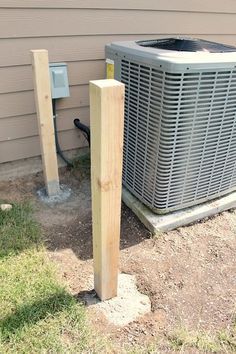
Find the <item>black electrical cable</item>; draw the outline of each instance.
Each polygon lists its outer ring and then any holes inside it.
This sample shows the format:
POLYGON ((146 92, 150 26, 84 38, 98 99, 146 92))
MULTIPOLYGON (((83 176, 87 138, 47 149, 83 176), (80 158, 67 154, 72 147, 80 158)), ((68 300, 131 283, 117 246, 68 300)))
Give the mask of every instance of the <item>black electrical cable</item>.
POLYGON ((85 125, 82 123, 80 121, 77 117, 75 120, 74 118, 74 124, 77 128, 81 130, 84 136, 88 142, 90 148, 90 128, 85 125))
MULTIPOLYGON (((59 155, 69 167, 72 167, 74 165, 72 161, 65 157, 64 153, 63 152, 60 147, 58 136, 57 127, 57 123, 56 104, 56 99, 53 99, 52 101, 53 115, 54 126, 55 136, 56 150, 59 155)), ((74 121, 75 126, 82 131, 82 133, 88 142, 90 148, 90 128, 83 124, 82 124, 78 118, 77 117, 74 121)))
POLYGON ((55 134, 55 138, 56 148, 57 152, 59 155, 63 160, 69 167, 72 167, 73 165, 72 161, 66 158, 62 151, 60 147, 58 136, 57 127, 57 122, 56 105, 56 99, 54 99, 52 100, 53 116, 54 128, 55 134))

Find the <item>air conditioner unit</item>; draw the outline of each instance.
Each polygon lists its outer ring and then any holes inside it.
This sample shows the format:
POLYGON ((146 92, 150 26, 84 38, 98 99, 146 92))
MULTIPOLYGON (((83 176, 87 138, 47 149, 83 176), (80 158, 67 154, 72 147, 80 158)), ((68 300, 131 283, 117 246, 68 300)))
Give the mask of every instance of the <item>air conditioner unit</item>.
POLYGON ((114 62, 115 78, 125 84, 125 127, 124 144, 123 183, 125 187, 141 201, 157 213, 164 213, 188 207, 220 196, 236 190, 236 47, 195 39, 178 37, 153 40, 118 42, 106 46, 106 58, 114 62))

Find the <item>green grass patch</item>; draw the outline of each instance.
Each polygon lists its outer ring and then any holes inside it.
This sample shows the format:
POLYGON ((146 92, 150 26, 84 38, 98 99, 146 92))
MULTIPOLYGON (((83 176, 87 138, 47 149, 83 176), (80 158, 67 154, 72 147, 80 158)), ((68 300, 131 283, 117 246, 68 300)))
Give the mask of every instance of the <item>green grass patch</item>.
POLYGON ((38 224, 33 220, 32 211, 32 206, 27 202, 17 204, 13 204, 13 208, 8 211, 0 211, 0 258, 4 257, 9 255, 16 254, 26 249, 30 248, 35 247, 40 244, 40 232, 38 224))
POLYGON ((51 265, 46 259, 44 250, 39 251, 31 250, 20 254, 14 257, 7 257, 0 261, 0 281, 2 285, 0 289, 0 352, 15 352, 19 353, 42 352, 48 351, 58 353, 72 351, 76 345, 77 352, 80 352, 89 346, 89 333, 86 322, 84 308, 57 282, 54 270, 51 265))
POLYGON ((231 327, 224 330, 212 332, 208 331, 201 330, 197 331, 191 331, 184 327, 180 327, 173 331, 164 335, 162 334, 157 338, 155 338, 153 342, 149 343, 145 343, 141 348, 140 345, 132 346, 132 348, 127 348, 126 352, 129 354, 145 354, 170 353, 197 353, 201 354, 212 353, 218 354, 219 353, 232 354, 236 353, 236 327, 234 322, 231 327))
POLYGON ((72 164, 73 164, 72 171, 74 171, 78 170, 78 169, 84 173, 90 173, 90 163, 91 165, 90 156, 90 152, 88 152, 83 155, 80 156, 73 159, 72 164))
POLYGON ((233 323, 230 329, 220 331, 216 331, 213 333, 209 331, 189 331, 185 328, 180 328, 175 331, 167 336, 170 347, 177 351, 189 350, 187 349, 192 348, 198 349, 200 353, 236 353, 236 330, 235 323, 233 323))
POLYGON ((107 344, 95 337, 90 329, 86 319, 84 307, 58 282, 54 267, 48 260, 45 249, 40 241, 40 232, 39 227, 32 217, 32 211, 28 204, 19 204, 14 206, 12 211, 1 214, 0 225, 0 242, 2 247, 0 261, 0 353, 95 353, 106 352, 107 344))

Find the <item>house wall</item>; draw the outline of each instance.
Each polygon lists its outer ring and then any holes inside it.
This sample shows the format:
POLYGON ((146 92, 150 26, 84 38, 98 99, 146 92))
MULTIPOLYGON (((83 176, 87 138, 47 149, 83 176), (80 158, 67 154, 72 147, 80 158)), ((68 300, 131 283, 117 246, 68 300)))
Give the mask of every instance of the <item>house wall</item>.
POLYGON ((35 109, 29 50, 34 49, 48 49, 50 62, 67 61, 71 96, 58 102, 58 120, 59 138, 64 151, 84 146, 85 142, 73 125, 74 117, 80 117, 82 122, 89 125, 89 105, 88 84, 89 80, 104 78, 104 44, 114 41, 153 38, 176 35, 188 35, 226 43, 236 45, 236 0, 230 0, 136 0, 39 0, 2 0, 0 4, 0 163, 40 155, 35 109))

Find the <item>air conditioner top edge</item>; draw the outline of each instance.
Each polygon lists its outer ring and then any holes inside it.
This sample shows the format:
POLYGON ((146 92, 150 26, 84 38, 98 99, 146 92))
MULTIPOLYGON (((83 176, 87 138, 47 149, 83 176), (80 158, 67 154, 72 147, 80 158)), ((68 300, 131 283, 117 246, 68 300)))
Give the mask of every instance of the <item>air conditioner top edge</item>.
MULTIPOLYGON (((169 50, 144 46, 140 45, 140 42, 146 42, 144 41, 125 41, 123 42, 114 42, 110 44, 106 45, 106 52, 111 52, 120 55, 125 56, 125 54, 132 55, 145 58, 153 61, 154 60, 162 61, 171 64, 208 64, 212 63, 219 64, 224 63, 229 65, 227 66, 232 66, 236 65, 236 48, 230 46, 220 45, 231 50, 227 52, 210 52, 206 50, 198 51, 185 51, 169 50)), ((205 42, 214 44, 214 42, 205 42)))

